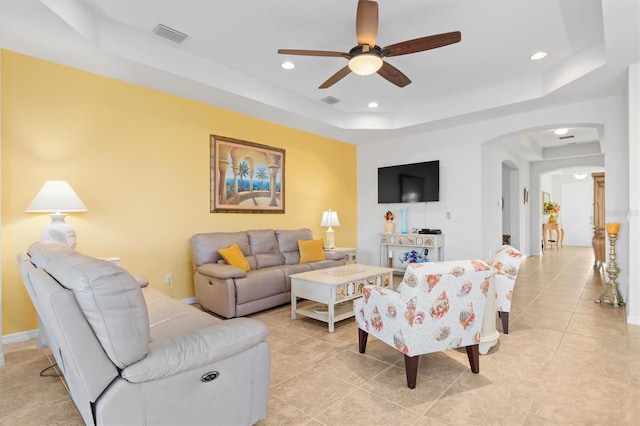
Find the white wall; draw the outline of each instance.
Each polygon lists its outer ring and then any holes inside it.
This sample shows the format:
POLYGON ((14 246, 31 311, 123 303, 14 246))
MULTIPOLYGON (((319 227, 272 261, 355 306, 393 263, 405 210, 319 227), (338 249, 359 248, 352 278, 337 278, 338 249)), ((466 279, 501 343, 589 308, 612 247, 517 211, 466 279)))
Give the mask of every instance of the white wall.
POLYGON ((528 188, 528 184, 520 184, 521 181, 520 176, 522 175, 528 178, 528 172, 524 173, 518 169, 509 171, 510 183, 509 212, 510 216, 509 227, 509 233, 511 236, 511 245, 520 250, 529 244, 522 244, 522 239, 526 239, 528 232, 524 232, 524 227, 521 219, 528 218, 528 204, 525 204, 524 197, 524 189, 528 188))
POLYGON ((482 145, 482 176, 481 180, 483 193, 482 202, 483 209, 482 232, 482 252, 495 252, 502 242, 502 236, 503 232, 500 205, 500 201, 503 195, 503 172, 502 165, 507 164, 510 169, 507 174, 509 179, 509 196, 504 197, 509 201, 510 209, 508 213, 511 217, 510 224, 512 244, 524 253, 528 255, 528 229, 525 224, 528 223, 529 210, 522 197, 514 194, 521 194, 525 187, 529 187, 529 162, 512 153, 509 148, 518 142, 514 134, 503 137, 495 138, 482 145))
POLYGON ((391 210, 396 216, 396 233, 401 229, 400 207, 407 206, 407 229, 424 228, 441 229, 445 236, 445 258, 453 259, 457 258, 486 257, 480 250, 481 244, 479 239, 467 239, 480 227, 481 215, 480 202, 481 186, 478 178, 468 182, 465 178, 466 174, 480 176, 480 164, 477 160, 480 156, 480 143, 467 143, 467 137, 461 134, 449 134, 441 136, 438 131, 424 136, 358 147, 358 256, 361 263, 378 264, 379 260, 378 234, 384 232, 384 212, 391 210), (377 204, 377 167, 419 162, 432 160, 440 160, 440 202, 400 204, 377 204), (452 216, 447 220, 447 211, 452 216))
POLYGON ((627 322, 640 325, 640 260, 640 223, 639 217, 640 207, 640 99, 640 64, 636 64, 629 68, 629 96, 628 100, 629 120, 629 156, 628 165, 630 186, 628 194, 629 202, 629 258, 634 260, 628 264, 628 279, 629 285, 625 300, 626 304, 627 322))
MULTIPOLYGON (((526 254, 540 254, 542 216, 540 178, 543 173, 577 166, 606 166, 607 180, 606 205, 613 210, 606 215, 608 221, 621 219, 616 211, 628 209, 628 157, 627 134, 630 127, 627 121, 629 116, 627 97, 621 96, 593 100, 491 119, 461 126, 431 131, 383 142, 358 147, 358 230, 359 258, 364 263, 377 264, 379 256, 378 234, 383 231, 383 214, 388 208, 397 212, 402 205, 377 205, 377 168, 382 166, 440 159, 441 181, 441 202, 409 206, 408 228, 418 227, 441 228, 445 234, 445 259, 483 257, 496 248, 496 241, 501 240, 502 218, 500 204, 502 186, 501 167, 503 160, 512 159, 520 169, 520 192, 525 187, 530 187, 530 202, 520 218, 522 233, 526 234, 522 242, 522 251, 526 254), (519 134, 542 128, 551 128, 583 124, 602 126, 602 143, 607 160, 605 165, 602 155, 529 163, 510 153, 504 142, 512 139, 515 145, 519 134), (446 220, 446 212, 451 212, 452 218, 446 220)), ((629 240, 626 235, 618 240, 618 264, 621 270, 620 286, 625 296, 628 291, 629 275, 629 240)), ((629 233, 625 215, 623 228, 625 235, 629 233)), ((639 301, 629 302, 637 308, 639 301)), ((640 286, 636 279, 633 286, 640 286)), ((634 184, 637 192, 637 179, 634 184)))
POLYGON ((502 210, 502 234, 511 234, 511 212, 512 208, 511 204, 511 198, 512 194, 511 189, 511 179, 510 170, 503 161, 502 168, 502 195, 504 202, 502 210))
POLYGON ((502 210, 502 224, 501 235, 510 235, 510 244, 519 249, 521 248, 521 237, 520 218, 525 210, 524 201, 524 190, 525 186, 520 185, 520 171, 517 165, 509 160, 502 163, 502 195, 504 203, 502 210))

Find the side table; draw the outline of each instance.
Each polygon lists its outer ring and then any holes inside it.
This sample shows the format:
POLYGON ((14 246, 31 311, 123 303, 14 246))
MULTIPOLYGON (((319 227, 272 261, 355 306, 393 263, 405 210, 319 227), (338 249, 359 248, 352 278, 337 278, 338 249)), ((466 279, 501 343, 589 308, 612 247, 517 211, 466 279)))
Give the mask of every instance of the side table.
POLYGON ((543 250, 555 244, 556 248, 560 248, 563 247, 563 243, 565 231, 563 226, 556 223, 543 223, 543 250), (556 232, 555 233, 555 242, 550 244, 550 241, 552 237, 552 231, 556 232))

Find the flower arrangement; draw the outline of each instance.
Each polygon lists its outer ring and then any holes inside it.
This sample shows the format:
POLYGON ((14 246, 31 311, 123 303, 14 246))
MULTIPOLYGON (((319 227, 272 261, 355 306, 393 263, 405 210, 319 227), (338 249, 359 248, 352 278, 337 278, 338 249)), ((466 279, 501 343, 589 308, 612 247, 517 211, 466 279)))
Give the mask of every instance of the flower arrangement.
POLYGON ((386 221, 391 221, 395 218, 394 217, 393 213, 389 210, 385 213, 384 217, 386 221))
POLYGON ((557 215, 560 210, 560 205, 556 203, 551 201, 548 201, 544 203, 544 209, 543 207, 544 214, 549 215, 553 215, 553 216, 557 215))
POLYGON ((420 254, 414 250, 409 251, 411 252, 405 252, 402 257, 399 258, 399 259, 405 267, 407 265, 410 263, 425 263, 429 261, 426 254, 420 254))

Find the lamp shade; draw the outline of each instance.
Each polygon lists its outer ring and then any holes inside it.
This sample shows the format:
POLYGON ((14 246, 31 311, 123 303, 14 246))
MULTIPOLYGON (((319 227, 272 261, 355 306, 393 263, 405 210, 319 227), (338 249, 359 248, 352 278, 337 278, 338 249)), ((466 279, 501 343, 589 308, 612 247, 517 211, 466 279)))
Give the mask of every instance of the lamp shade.
POLYGON ((336 211, 328 210, 323 212, 323 214, 320 226, 326 227, 339 226, 340 226, 339 220, 336 211))
POLYGON ((68 182, 59 180, 50 180, 45 183, 27 208, 26 212, 52 212, 56 213, 69 212, 80 212, 89 210, 69 184, 68 182))
POLYGON ((330 210, 328 210, 323 212, 322 218, 320 226, 324 227, 328 227, 327 232, 326 243, 326 247, 331 249, 335 247, 335 241, 334 232, 332 226, 341 226, 338 219, 337 212, 330 210))
POLYGON ((76 245, 76 234, 72 227, 65 222, 66 212, 82 212, 88 210, 77 194, 66 181, 52 180, 46 182, 29 205, 26 212, 47 212, 53 221, 41 232, 41 240, 46 241, 53 241, 67 245, 74 249, 76 245))

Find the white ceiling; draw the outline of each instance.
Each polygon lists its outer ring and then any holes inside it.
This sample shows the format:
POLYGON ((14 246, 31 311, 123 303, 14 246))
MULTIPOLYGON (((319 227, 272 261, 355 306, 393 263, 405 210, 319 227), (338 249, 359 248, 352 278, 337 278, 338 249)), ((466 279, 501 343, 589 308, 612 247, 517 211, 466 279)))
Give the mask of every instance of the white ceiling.
MULTIPOLYGON (((347 63, 343 58, 285 56, 277 54, 278 48, 347 51, 356 45, 355 26, 356 0, 83 0, 0 0, 0 43, 2 47, 208 103, 355 144, 360 144, 490 117, 505 111, 517 112, 625 93, 627 65, 640 61, 639 0, 379 0, 380 21, 377 43, 381 46, 428 35, 461 30, 462 42, 438 49, 385 59, 413 80, 405 89, 396 87, 379 76, 349 75, 327 90, 316 87, 347 63), (179 45, 151 33, 161 23, 190 36, 179 45), (543 49, 550 54, 541 61, 529 61, 530 54, 543 49), (279 66, 286 58, 295 62, 296 68, 287 72, 279 66), (329 95, 341 101, 331 106, 319 100, 329 95), (366 106, 371 100, 380 104, 374 111, 366 106)), ((597 128, 571 128, 575 138, 559 140, 546 129, 525 136, 544 149, 568 142, 599 143, 597 128)))

